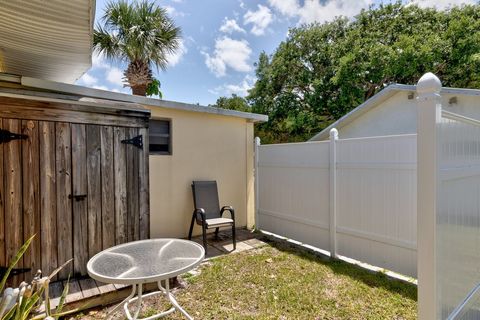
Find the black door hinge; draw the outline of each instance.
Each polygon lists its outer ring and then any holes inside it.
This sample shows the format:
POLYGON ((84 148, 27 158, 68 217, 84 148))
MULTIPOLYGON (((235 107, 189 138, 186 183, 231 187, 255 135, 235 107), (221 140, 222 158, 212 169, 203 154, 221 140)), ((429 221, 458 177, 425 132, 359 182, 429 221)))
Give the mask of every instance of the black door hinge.
POLYGON ((143 149, 143 136, 141 135, 134 137, 130 139, 121 140, 121 143, 126 144, 131 144, 135 146, 140 149, 143 149))
POLYGON ((13 133, 7 130, 1 129, 0 130, 0 144, 9 142, 15 140, 27 139, 28 137, 28 136, 23 134, 19 134, 13 133))

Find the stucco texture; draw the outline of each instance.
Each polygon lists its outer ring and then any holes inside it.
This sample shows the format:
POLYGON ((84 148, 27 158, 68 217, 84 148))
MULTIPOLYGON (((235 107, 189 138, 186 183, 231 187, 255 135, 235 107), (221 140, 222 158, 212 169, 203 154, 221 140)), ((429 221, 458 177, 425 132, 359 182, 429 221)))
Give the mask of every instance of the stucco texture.
MULTIPOLYGON (((192 180, 217 180, 219 192, 220 206, 230 205, 235 208, 237 227, 253 226, 254 208, 253 175, 254 155, 253 124, 242 118, 153 107, 149 107, 152 113, 152 119, 171 119, 172 149, 172 155, 150 155, 150 193, 151 237, 186 237, 194 207, 192 197, 191 184, 192 180)), ((200 226, 195 226, 194 235, 201 234, 200 226)))

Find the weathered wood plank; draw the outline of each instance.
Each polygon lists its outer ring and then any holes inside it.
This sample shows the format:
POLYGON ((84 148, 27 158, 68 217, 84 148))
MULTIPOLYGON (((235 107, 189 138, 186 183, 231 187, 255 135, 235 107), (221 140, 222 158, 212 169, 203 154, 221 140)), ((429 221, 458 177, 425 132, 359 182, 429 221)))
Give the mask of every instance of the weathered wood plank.
POLYGON ((64 287, 62 282, 61 281, 58 281, 50 283, 49 288, 50 305, 51 309, 56 308, 58 305, 60 301, 63 291, 64 287))
POLYGON ((35 234, 35 238, 26 252, 24 256, 24 267, 31 268, 30 277, 27 279, 32 279, 37 270, 41 268, 41 216, 40 182, 39 177, 40 173, 39 136, 39 126, 38 121, 22 120, 22 133, 29 137, 22 142, 22 166, 23 188, 23 213, 24 235, 25 240, 35 234))
POLYGON ((39 148, 40 158, 40 179, 41 201, 41 241, 42 271, 45 274, 50 274, 57 266, 57 236, 56 199, 55 151, 55 123, 43 121, 39 122, 40 138, 40 144, 39 148))
MULTIPOLYGON (((73 219, 73 227, 74 271, 75 275, 87 275, 86 265, 88 261, 88 224, 87 199, 72 199, 73 219)), ((86 153, 86 132, 85 125, 79 124, 71 124, 72 146, 72 194, 77 196, 82 195, 87 195, 87 176, 86 153)))
POLYGON ((148 128, 139 128, 139 134, 143 136, 144 146, 143 151, 139 152, 139 217, 140 221, 139 225, 140 239, 148 239, 150 236, 150 210, 149 187, 149 139, 148 128))
POLYGON ((57 281, 49 284, 49 297, 52 298, 60 298, 63 292, 64 286, 62 281, 57 281))
POLYGON ((48 294, 50 298, 50 308, 53 309, 57 307, 60 302, 61 296, 62 298, 63 288, 63 283, 60 281, 56 281, 49 284, 48 289, 48 294))
MULTIPOLYGON (((82 292, 76 291, 78 293, 71 295, 67 295, 67 304, 64 306, 63 311, 73 311, 78 313, 83 310, 88 309, 94 308, 98 306, 105 306, 112 305, 123 300, 125 298, 131 293, 131 286, 122 285, 120 289, 106 292, 103 294, 93 296, 86 298, 83 297, 82 292)), ((157 283, 149 283, 144 285, 143 293, 146 293, 158 290, 157 283)), ((80 287, 77 281, 73 282, 76 286, 80 291, 80 287)))
POLYGON ((92 257, 102 249, 102 205, 101 168, 101 151, 100 130, 100 126, 94 125, 86 125, 86 144, 87 178, 87 188, 88 200, 87 204, 88 210, 88 254, 89 258, 92 257))
POLYGON ((84 298, 87 298, 95 296, 100 295, 100 291, 97 287, 95 280, 94 280, 90 278, 85 278, 87 279, 83 279, 79 280, 79 282, 84 298))
POLYGON ((138 117, 131 117, 120 115, 116 115, 100 113, 96 113, 77 111, 73 105, 65 104, 58 104, 45 102, 33 101, 22 99, 0 97, 0 102, 2 106, 0 109, 0 117, 7 118, 23 118, 42 121, 69 122, 81 124, 92 124, 131 127, 141 127, 146 125, 148 118, 138 117))
MULTIPOLYGON (((4 183, 5 179, 4 170, 4 144, 0 144, 0 266, 7 267, 6 260, 5 234, 5 213, 4 209, 5 201, 5 187, 4 183)), ((0 129, 3 129, 3 122, 0 118, 0 129)))
MULTIPOLYGON (((79 284, 77 280, 70 280, 68 284, 68 293, 66 299, 66 303, 70 303, 78 301, 83 299, 84 297, 81 289, 79 284)), ((68 281, 64 281, 63 284, 65 287, 68 281)))
POLYGON ((105 294, 116 290, 115 286, 112 284, 108 284, 97 281, 95 281, 98 288, 101 294, 105 294))
MULTIPOLYGON (((127 169, 126 175, 127 185, 127 218, 128 232, 127 241, 139 240, 139 224, 140 220, 139 213, 139 155, 142 151, 138 148, 132 145, 126 145, 126 152, 127 161, 126 165, 127 169)), ((126 130, 127 134, 127 139, 130 139, 138 135, 138 128, 129 128, 126 130)))
MULTIPOLYGON (((8 265, 23 243, 22 198, 22 183, 21 160, 21 140, 15 140, 4 144, 5 196, 5 225, 8 226, 5 230, 6 252, 7 260, 8 265)), ((4 129, 14 133, 21 133, 21 124, 20 120, 14 119, 3 119, 3 125, 4 129)), ((23 275, 13 278, 13 282, 17 284, 18 280, 23 279, 23 275)), ((23 256, 16 266, 23 267, 23 256)))
POLYGON ((126 243, 127 239, 127 196, 126 173, 126 145, 121 143, 121 140, 125 139, 125 128, 115 127, 114 130, 114 156, 115 201, 115 234, 116 244, 126 243))
MULTIPOLYGON (((56 124, 56 177, 57 227, 58 236, 57 238, 58 254, 58 264, 61 265, 73 257, 73 239, 72 232, 73 228, 72 205, 72 201, 68 197, 71 193, 72 189, 71 182, 71 169, 72 163, 71 154, 71 129, 69 123, 60 122, 56 124)), ((65 279, 73 273, 73 266, 71 262, 59 272, 59 279, 65 279)))
POLYGON ((131 286, 123 284, 114 284, 114 286, 117 290, 121 290, 127 287, 130 287, 131 289, 131 286))
POLYGON ((101 193, 102 197, 101 201, 102 217, 102 249, 106 249, 115 245, 115 225, 115 202, 114 183, 115 185, 114 176, 114 153, 113 128, 108 126, 103 126, 101 129, 101 179, 102 183, 101 188, 102 188, 101 193))
POLYGON ((35 101, 43 106, 43 108, 55 108, 60 109, 62 108, 70 110, 83 111, 91 113, 118 114, 120 113, 125 116, 148 117, 150 113, 150 111, 139 104, 135 103, 107 100, 103 98, 82 97, 79 102, 79 95, 53 93, 51 92, 24 90, 26 88, 16 84, 3 82, 1 90, 2 94, 1 99, 7 100, 20 100, 21 98, 4 94, 28 96, 29 101, 35 101), (65 102, 57 102, 62 99, 65 102))

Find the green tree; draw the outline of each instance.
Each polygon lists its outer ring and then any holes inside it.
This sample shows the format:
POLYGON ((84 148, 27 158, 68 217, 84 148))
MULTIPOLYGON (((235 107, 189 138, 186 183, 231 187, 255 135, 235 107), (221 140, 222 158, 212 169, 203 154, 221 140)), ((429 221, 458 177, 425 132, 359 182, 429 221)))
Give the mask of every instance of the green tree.
POLYGON ((158 6, 154 2, 142 1, 130 3, 124 0, 116 2, 109 2, 106 7, 102 22, 95 27, 93 40, 94 49, 103 54, 109 59, 124 62, 129 65, 124 73, 127 86, 131 87, 133 94, 145 96, 148 88, 150 92, 158 92, 159 82, 155 82, 152 73, 152 66, 165 70, 167 66, 167 55, 178 50, 181 31, 167 14, 166 10, 158 6))
POLYGON ((231 97, 222 97, 218 98, 214 106, 212 107, 216 107, 226 109, 235 110, 245 112, 251 112, 250 107, 246 99, 235 94, 232 94, 231 97))
POLYGON ((269 122, 256 127, 257 133, 265 143, 277 142, 302 141, 308 139, 391 83, 415 84, 426 71, 437 73, 445 86, 475 88, 480 88, 480 5, 460 6, 444 11, 397 3, 368 8, 351 20, 340 17, 329 23, 304 25, 291 29, 286 40, 282 42, 271 56, 262 52, 256 65, 257 80, 247 98, 253 112, 263 113, 269 115, 269 122))

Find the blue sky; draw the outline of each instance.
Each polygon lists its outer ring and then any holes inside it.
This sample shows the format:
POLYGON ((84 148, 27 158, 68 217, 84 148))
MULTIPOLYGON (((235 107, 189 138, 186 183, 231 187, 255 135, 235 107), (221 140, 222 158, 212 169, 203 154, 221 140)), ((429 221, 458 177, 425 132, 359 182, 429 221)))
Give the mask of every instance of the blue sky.
MULTIPOLYGON (((155 75, 162 83, 163 99, 206 105, 214 103, 219 96, 228 96, 233 93, 244 96, 255 80, 254 64, 263 50, 271 55, 281 41, 285 40, 289 28, 305 22, 328 21, 339 15, 351 17, 370 5, 380 2, 379 0, 166 0, 156 0, 157 4, 164 7, 182 30, 182 42, 180 50, 170 58, 170 64, 166 71, 154 71, 155 75)), ((122 87, 122 79, 125 66, 107 61, 101 57, 94 55, 93 66, 76 84, 103 89, 130 93, 130 89, 122 87)), ((451 4, 472 3, 476 0, 410 0, 423 6, 435 6, 443 8, 451 4)), ((107 0, 96 0, 96 19, 102 16, 107 0)))

